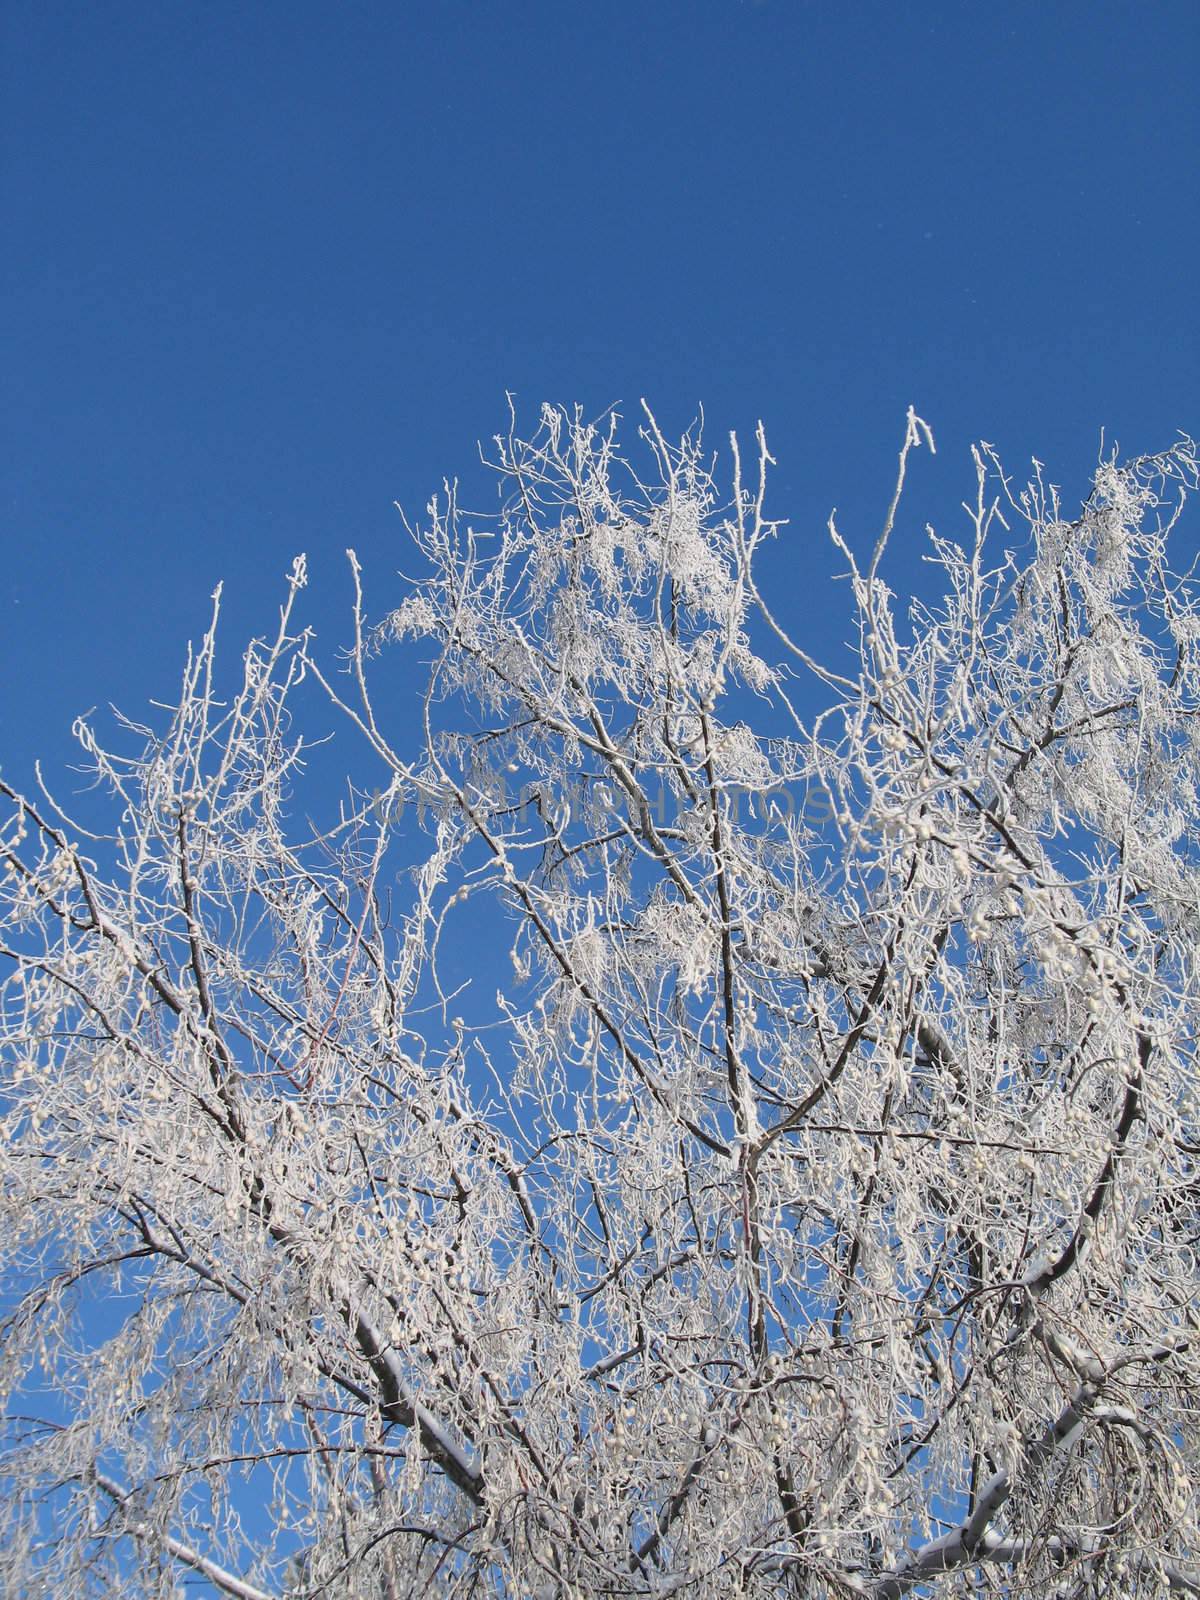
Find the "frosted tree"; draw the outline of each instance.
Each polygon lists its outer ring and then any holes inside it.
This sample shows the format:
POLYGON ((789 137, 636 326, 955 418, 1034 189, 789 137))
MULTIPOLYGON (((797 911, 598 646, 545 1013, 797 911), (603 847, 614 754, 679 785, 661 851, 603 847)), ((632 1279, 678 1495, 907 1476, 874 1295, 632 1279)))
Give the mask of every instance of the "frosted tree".
POLYGON ((982 447, 959 539, 922 533, 942 598, 898 612, 885 578, 908 463, 933 437, 911 414, 885 531, 869 553, 830 525, 849 580, 845 657, 814 660, 755 577, 770 521, 765 439, 720 482, 697 437, 669 445, 649 416, 631 457, 611 427, 547 408, 534 439, 497 439, 498 514, 469 520, 446 494, 412 532, 418 569, 397 609, 370 620, 359 579, 349 652, 324 660, 299 619, 305 565, 297 562, 276 634, 249 647, 240 683, 225 691, 214 625, 189 659, 177 703, 151 727, 76 730, 101 792, 73 822, 51 796, 3 789, 2 1370, 5 1395, 0 1587, 8 1596, 467 1597, 802 1597, 1199 1595, 1197 937, 1200 932, 1200 605, 1167 544, 1198 465, 1190 443, 1126 464, 1105 460, 1075 521, 1040 475, 1018 490, 982 447), (334 720, 355 754, 340 814, 303 741, 334 720), (424 739, 403 747, 404 698, 422 708, 424 739), (466 950, 478 981, 456 990, 447 953, 466 950))

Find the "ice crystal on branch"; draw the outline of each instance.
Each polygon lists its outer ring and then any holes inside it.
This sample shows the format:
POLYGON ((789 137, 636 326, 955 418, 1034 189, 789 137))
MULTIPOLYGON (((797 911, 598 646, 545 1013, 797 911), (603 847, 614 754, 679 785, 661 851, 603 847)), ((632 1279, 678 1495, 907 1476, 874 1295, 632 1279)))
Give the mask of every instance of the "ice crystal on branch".
POLYGON ((765 437, 723 477, 695 434, 670 444, 647 412, 640 446, 550 407, 534 437, 497 440, 498 515, 469 518, 446 490, 411 531, 421 569, 375 623, 357 586, 349 660, 324 661, 298 620, 300 564, 274 638, 251 646, 240 686, 223 700, 214 625, 189 660, 176 707, 153 731, 124 724, 120 751, 81 725, 81 744, 113 802, 106 836, 3 784, 3 1369, 7 1407, 0 1587, 17 1594, 165 1596, 186 1580, 245 1597, 645 1597, 1198 1594, 1195 1262, 1200 1215, 1196 941, 1200 925, 1200 611, 1172 530, 1198 466, 1190 443, 1132 463, 1105 460, 1081 514, 1069 521, 1040 471, 1019 491, 982 446, 964 530, 928 533, 941 597, 900 609, 887 547, 912 459, 933 437, 910 413, 885 531, 868 552, 832 527, 850 582, 852 656, 819 663, 755 576, 769 520, 765 437), (356 752, 350 804, 327 829, 300 732, 314 681, 342 705, 356 752), (400 735, 419 661, 422 741, 400 735))

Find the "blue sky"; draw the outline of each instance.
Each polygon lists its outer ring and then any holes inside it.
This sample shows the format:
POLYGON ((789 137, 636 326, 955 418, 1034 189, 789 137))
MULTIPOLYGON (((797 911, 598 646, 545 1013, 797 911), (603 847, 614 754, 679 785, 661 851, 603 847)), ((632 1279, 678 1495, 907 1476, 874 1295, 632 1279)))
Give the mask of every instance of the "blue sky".
POLYGON ((3 566, 0 570, 0 766, 22 784, 38 752, 60 771, 74 713, 111 700, 133 715, 174 689, 184 641, 203 630, 209 590, 226 580, 228 647, 271 624, 292 553, 307 550, 314 582, 305 604, 329 650, 346 637, 345 545, 358 548, 376 610, 395 604, 406 550, 393 500, 418 510, 445 473, 472 477, 475 441, 504 426, 506 389, 528 419, 546 397, 602 408, 648 396, 667 431, 681 429, 703 403, 714 443, 763 417, 777 459, 773 508, 793 522, 775 569, 792 622, 823 641, 839 635, 823 525, 832 505, 859 545, 878 529, 910 400, 936 428, 939 457, 921 462, 891 581, 911 581, 927 516, 948 531, 970 482, 969 441, 988 437, 1018 473, 1034 452, 1078 495, 1105 431, 1129 452, 1157 449, 1196 425, 1197 13, 1193 3, 909 4, 721 0, 362 3, 6 3, 3 26, 3 566))
MULTIPOLYGON (((845 630, 824 523, 834 504, 850 541, 867 547, 882 521, 909 402, 935 427, 940 455, 914 461, 912 495, 893 544, 892 587, 918 582, 925 519, 950 532, 971 482, 969 442, 989 438, 1018 475, 1033 453, 1078 497, 1105 433, 1133 453, 1198 429, 1196 307, 1199 15, 1194 0, 994 0, 994 4, 868 0, 327 0, 4 1, 0 14, 3 248, 0 254, 0 769, 23 787, 39 754, 61 795, 74 715, 112 701, 134 717, 175 691, 185 640, 204 631, 212 587, 226 582, 225 641, 234 665, 246 636, 271 628, 293 554, 307 550, 313 583, 303 602, 328 654, 348 636, 347 544, 358 549, 376 613, 395 605, 409 553, 393 500, 417 512, 446 474, 483 488, 474 443, 506 425, 506 390, 531 425, 543 398, 624 409, 633 428, 641 395, 671 433, 704 406, 713 443, 764 418, 777 463, 771 506, 792 528, 772 557, 772 592, 793 635, 831 651, 845 630)), ((392 726, 410 723, 413 685, 392 674, 392 726)), ((366 786, 378 779, 349 740, 346 760, 366 786)))

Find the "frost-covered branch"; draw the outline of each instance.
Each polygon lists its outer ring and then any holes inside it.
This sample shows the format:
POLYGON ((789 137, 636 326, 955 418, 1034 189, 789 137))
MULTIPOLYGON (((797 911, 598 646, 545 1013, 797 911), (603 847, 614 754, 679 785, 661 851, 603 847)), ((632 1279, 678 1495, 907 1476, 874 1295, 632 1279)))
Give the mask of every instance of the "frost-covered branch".
POLYGON ((980 446, 961 532, 916 531, 930 430, 910 413, 882 535, 831 529, 849 580, 848 648, 825 663, 806 650, 796 551, 768 509, 769 448, 721 466, 692 434, 673 444, 647 412, 640 446, 625 450, 617 426, 548 407, 534 436, 496 441, 494 513, 468 517, 448 491, 410 529, 417 571, 394 602, 353 558, 348 652, 323 656, 300 622, 305 564, 293 567, 279 624, 228 672, 214 615, 154 725, 76 729, 97 785, 78 809, 0 781, 1 1287, 0 1590, 148 1598, 190 1573, 229 1595, 362 1599, 832 1598, 1197 1591, 1199 1106, 1196 1069, 1200 908, 1200 602, 1172 554, 1198 465, 1190 443, 1135 462, 1103 461, 1081 513, 1068 519, 1039 469, 1021 491, 980 446), (934 598, 902 607, 890 588, 899 548, 920 537, 935 571, 934 598), (342 792, 301 730, 327 734, 333 704, 347 744, 342 792))

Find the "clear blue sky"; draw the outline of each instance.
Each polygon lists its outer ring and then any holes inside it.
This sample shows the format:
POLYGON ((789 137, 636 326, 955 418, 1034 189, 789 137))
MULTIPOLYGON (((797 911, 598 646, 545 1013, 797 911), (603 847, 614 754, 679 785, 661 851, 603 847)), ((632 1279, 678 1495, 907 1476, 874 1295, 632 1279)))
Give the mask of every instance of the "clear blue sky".
POLYGON ((111 699, 133 714, 174 689, 183 641, 203 628, 208 591, 227 581, 229 646, 270 623, 293 552, 310 552, 310 609, 329 648, 345 636, 344 546, 357 546, 378 608, 395 602, 404 550, 393 499, 418 509, 444 473, 471 472, 475 440, 503 426, 506 388, 530 418, 543 397, 633 409, 646 394, 668 430, 681 428, 703 402, 714 442, 763 416, 778 462, 773 505, 796 530, 778 573, 795 583, 794 622, 829 627, 820 530, 832 504, 860 543, 876 531, 909 401, 935 425, 940 457, 922 465, 912 515, 946 527, 969 482, 968 442, 984 435, 1018 472, 1033 452, 1077 495, 1096 456, 1101 427, 1131 452, 1157 448, 1200 423, 1196 407, 1197 65, 1200 16, 1193 0, 967 4, 716 0, 361 3, 6 0, 3 25, 3 563, 0 569, 0 765, 23 784, 38 750, 61 767, 72 714, 111 699))
MULTIPOLYGON (((1200 13, 1195 0, 758 0, 98 0, 0 0, 3 249, 0 253, 0 768, 23 787, 38 753, 61 775, 74 714, 112 700, 133 716, 174 692, 185 640, 203 630, 211 588, 226 581, 226 644, 235 663, 246 635, 270 627, 293 553, 308 551, 313 582, 304 603, 329 652, 347 636, 346 544, 358 549, 377 610, 397 602, 396 567, 410 564, 393 500, 418 510, 446 473, 471 475, 475 441, 504 426, 506 389, 529 420, 543 398, 635 409, 644 394, 668 431, 682 429, 703 403, 714 443, 763 417, 778 464, 772 506, 793 523, 772 571, 793 634, 833 641, 847 591, 825 586, 829 508, 860 547, 878 530, 910 401, 935 427, 940 456, 916 462, 911 510, 896 542, 893 586, 915 581, 925 517, 947 530, 970 483, 969 442, 989 438, 1018 474, 1033 453, 1077 496, 1097 456, 1101 429, 1133 453, 1197 429, 1197 120, 1200 13)), ((406 683, 395 677, 392 715, 404 722, 406 683)))

